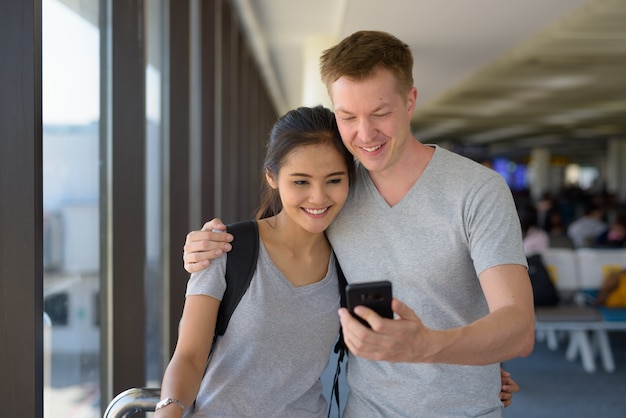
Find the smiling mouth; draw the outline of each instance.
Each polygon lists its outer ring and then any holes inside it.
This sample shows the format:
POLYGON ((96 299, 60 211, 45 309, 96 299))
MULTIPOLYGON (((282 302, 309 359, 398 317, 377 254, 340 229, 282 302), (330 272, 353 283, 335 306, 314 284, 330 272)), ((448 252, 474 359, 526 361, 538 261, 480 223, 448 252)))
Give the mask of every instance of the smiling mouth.
POLYGON ((368 152, 372 152, 376 151, 382 147, 382 145, 383 144, 372 147, 360 147, 364 150, 368 152))
POLYGON ((320 215, 328 211, 329 207, 324 208, 318 209, 313 209, 303 208, 304 211, 310 214, 315 215, 320 215))

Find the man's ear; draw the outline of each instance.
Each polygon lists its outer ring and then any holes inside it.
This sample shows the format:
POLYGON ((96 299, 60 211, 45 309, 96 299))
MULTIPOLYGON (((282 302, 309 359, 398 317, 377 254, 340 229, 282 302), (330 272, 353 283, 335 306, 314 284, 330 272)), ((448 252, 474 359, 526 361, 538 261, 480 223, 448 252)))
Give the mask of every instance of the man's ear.
POLYGON ((412 87, 407 97, 408 109, 409 113, 412 114, 415 108, 418 94, 416 87, 412 87))
POLYGON ((266 180, 271 188, 273 189, 277 189, 278 187, 278 185, 274 175, 267 170, 266 169, 265 176, 266 180))

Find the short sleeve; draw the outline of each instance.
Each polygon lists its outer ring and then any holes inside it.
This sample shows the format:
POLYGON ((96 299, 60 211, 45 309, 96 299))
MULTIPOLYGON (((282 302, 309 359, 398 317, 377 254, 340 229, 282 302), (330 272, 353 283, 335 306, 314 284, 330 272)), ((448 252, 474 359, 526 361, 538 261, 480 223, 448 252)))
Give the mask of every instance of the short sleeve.
POLYGON ((211 296, 219 300, 222 300, 226 287, 225 276, 226 263, 227 255, 211 261, 211 264, 205 269, 195 273, 192 273, 187 285, 186 296, 195 295, 206 295, 211 296))

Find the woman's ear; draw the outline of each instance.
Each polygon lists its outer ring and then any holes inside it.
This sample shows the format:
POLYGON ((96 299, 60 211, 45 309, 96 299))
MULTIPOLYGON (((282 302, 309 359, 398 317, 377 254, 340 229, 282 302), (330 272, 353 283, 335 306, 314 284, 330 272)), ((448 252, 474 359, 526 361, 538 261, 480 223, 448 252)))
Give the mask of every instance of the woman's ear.
POLYGON ((267 170, 266 169, 265 176, 266 180, 271 188, 273 189, 277 189, 278 187, 278 185, 274 175, 267 170))

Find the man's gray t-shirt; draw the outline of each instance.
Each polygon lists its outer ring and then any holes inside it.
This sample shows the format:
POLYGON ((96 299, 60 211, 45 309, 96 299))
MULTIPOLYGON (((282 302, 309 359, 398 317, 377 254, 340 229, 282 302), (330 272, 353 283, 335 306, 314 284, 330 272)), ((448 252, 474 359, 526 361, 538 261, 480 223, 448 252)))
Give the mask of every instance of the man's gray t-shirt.
MULTIPOLYGON (((466 325, 488 314, 489 310, 477 276, 486 269, 501 264, 526 264, 517 214, 511 193, 503 178, 494 171, 437 146, 434 155, 423 173, 404 198, 393 207, 389 206, 378 192, 364 167, 358 164, 356 181, 345 206, 328 231, 329 238, 348 282, 386 280, 392 281, 394 296, 406 303, 429 328, 447 329, 466 325)), ((465 366, 445 364, 413 364, 370 361, 350 355, 347 366, 347 378, 350 390, 344 418, 379 417, 432 417, 473 416, 500 417, 502 405, 499 396, 501 384, 498 364, 483 366, 465 366)))
MULTIPOLYGON (((295 287, 274 265, 261 241, 257 267, 249 288, 234 312, 224 335, 219 339, 198 395, 194 417, 327 417, 327 404, 323 396, 320 378, 328 363, 329 355, 338 336, 339 322, 337 312, 340 302, 334 254, 329 262, 327 276, 321 281, 307 286, 295 287)), ((221 301, 225 288, 224 277, 226 258, 222 257, 213 261, 208 268, 192 275, 187 288, 187 296, 199 294, 212 296, 221 301)))

